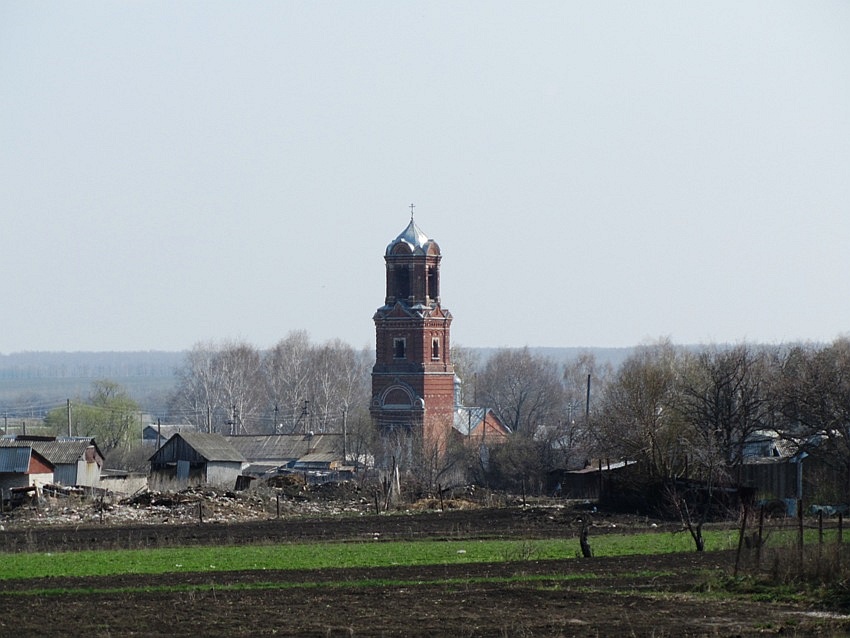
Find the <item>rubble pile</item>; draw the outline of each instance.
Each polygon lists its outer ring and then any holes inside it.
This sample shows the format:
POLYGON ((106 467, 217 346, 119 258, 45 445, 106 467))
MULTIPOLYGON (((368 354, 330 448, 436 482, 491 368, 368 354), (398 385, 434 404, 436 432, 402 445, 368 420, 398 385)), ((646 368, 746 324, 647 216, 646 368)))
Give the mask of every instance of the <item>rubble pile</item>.
POLYGON ((279 477, 248 490, 239 492, 208 487, 191 487, 177 491, 144 490, 127 498, 121 498, 110 492, 90 496, 55 491, 44 494, 30 506, 22 507, 0 514, 0 521, 7 527, 33 527, 47 524, 66 525, 95 524, 179 524, 224 523, 268 519, 276 517, 332 516, 342 514, 359 514, 372 510, 372 500, 353 482, 327 484, 310 486, 297 476, 279 477))

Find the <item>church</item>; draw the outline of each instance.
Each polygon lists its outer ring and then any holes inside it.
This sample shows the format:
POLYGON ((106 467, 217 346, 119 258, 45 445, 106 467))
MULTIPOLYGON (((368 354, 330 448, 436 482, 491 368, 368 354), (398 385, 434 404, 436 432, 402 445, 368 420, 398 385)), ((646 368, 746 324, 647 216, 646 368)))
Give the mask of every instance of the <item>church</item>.
POLYGON ((374 314, 376 333, 376 360, 372 373, 372 399, 370 411, 374 424, 383 435, 392 432, 408 434, 428 452, 444 453, 453 437, 466 444, 499 443, 511 433, 493 411, 485 408, 462 407, 458 389, 459 385, 451 360, 450 335, 452 314, 442 306, 440 294, 440 270, 442 257, 439 245, 418 227, 411 212, 410 224, 386 248, 384 257, 386 268, 386 291, 384 303, 374 314))

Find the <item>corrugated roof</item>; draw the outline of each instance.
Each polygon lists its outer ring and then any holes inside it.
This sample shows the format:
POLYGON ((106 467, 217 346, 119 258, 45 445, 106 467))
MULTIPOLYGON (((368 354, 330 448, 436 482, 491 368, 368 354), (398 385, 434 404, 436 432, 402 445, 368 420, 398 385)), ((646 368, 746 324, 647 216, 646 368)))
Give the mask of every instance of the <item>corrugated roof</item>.
POLYGON ((173 435, 161 450, 174 443, 177 438, 181 439, 199 455, 208 461, 246 462, 246 459, 223 435, 199 432, 181 432, 173 435))
POLYGON ((12 440, 0 440, 0 447, 30 447, 54 465, 63 464, 74 464, 84 457, 89 446, 94 446, 99 456, 103 457, 94 440, 87 437, 66 437, 53 440, 37 439, 29 440, 25 438, 19 438, 12 440))
POLYGON ((302 434, 282 435, 242 435, 226 437, 229 442, 251 462, 271 461, 277 464, 281 464, 298 459, 310 453, 332 453, 337 454, 342 448, 342 435, 336 434, 316 434, 312 435, 302 434))
POLYGON ((28 472, 30 459, 33 449, 29 446, 5 446, 0 449, 0 473, 15 473, 24 474, 28 472))

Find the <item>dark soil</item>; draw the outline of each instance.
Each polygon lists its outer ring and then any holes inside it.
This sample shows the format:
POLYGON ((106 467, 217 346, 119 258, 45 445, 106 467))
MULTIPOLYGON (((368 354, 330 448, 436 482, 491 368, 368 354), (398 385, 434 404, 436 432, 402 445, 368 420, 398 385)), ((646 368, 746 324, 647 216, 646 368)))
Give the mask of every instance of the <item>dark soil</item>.
MULTIPOLYGON (((0 635, 183 636, 651 636, 848 635, 850 618, 814 615, 801 604, 763 602, 709 592, 730 575, 735 556, 725 551, 674 555, 516 562, 495 564, 300 571, 263 571, 80 578, 52 578, 0 581, 0 635), (222 589, 223 586, 271 583, 265 588, 222 589), (186 586, 180 591, 155 591, 156 586, 186 586), (34 596, 25 591, 51 589, 55 594, 34 596), (515 575, 536 576, 535 580, 509 581, 515 575)), ((60 528, 0 532, 0 550, 34 551, 200 544, 235 544, 311 540, 414 539, 418 538, 577 537, 583 514, 567 510, 505 508, 308 520, 279 520, 221 525, 60 528)), ((646 527, 645 519, 609 519, 596 515, 591 535, 646 527)))
MULTIPOLYGON (((441 512, 401 513, 381 515, 370 514, 325 518, 276 519, 230 523, 162 525, 99 525, 94 523, 72 526, 47 526, 36 529, 31 527, 0 532, 0 551, 55 551, 89 549, 122 549, 190 545, 265 543, 304 541, 408 540, 442 538, 460 539, 495 538, 552 538, 577 536, 582 524, 589 514, 569 509, 533 508, 483 508, 441 512)), ((645 517, 616 517, 616 523, 596 513, 591 534, 649 529, 645 517)), ((681 529, 681 525, 670 525, 669 528, 681 529)))

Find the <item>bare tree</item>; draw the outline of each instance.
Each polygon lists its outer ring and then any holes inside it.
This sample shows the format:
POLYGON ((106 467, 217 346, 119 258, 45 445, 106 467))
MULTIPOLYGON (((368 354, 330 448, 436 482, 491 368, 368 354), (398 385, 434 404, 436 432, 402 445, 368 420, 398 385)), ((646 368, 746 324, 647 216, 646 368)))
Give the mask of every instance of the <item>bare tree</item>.
POLYGON ((311 357, 309 393, 311 397, 311 424, 314 429, 321 432, 342 430, 342 420, 355 404, 368 405, 368 358, 340 340, 334 340, 312 350, 311 357))
POLYGON ((197 342, 186 355, 183 365, 177 369, 175 375, 178 382, 169 402, 172 414, 196 426, 200 430, 213 433, 215 416, 223 417, 223 407, 220 403, 221 399, 221 370, 215 361, 218 350, 217 346, 211 342, 197 342))
POLYGON ((564 367, 563 378, 567 404, 568 418, 577 423, 583 419, 587 413, 592 411, 594 402, 599 403, 598 397, 602 397, 606 387, 614 375, 614 370, 610 363, 599 363, 593 353, 580 353, 575 359, 566 363, 564 367), (591 405, 588 410, 587 397, 589 389, 593 390, 590 396, 591 405), (590 388, 588 386, 588 378, 590 382, 590 388))
POLYGON ((265 402, 262 392, 263 384, 260 355, 256 349, 244 342, 227 343, 217 354, 213 362, 218 369, 221 382, 221 395, 220 404, 229 407, 229 416, 225 421, 230 435, 239 434, 254 433, 264 429, 260 422, 261 407, 265 402))
POLYGON ((264 356, 263 364, 269 403, 273 406, 276 419, 273 430, 283 432, 292 432, 296 430, 306 401, 308 401, 308 388, 310 376, 309 358, 312 347, 308 335, 305 331, 291 332, 264 356))
POLYGON ((451 351, 451 358, 455 372, 456 377, 460 380, 460 401, 462 405, 477 405, 477 379, 481 366, 480 355, 475 350, 457 345, 453 345, 451 351))
POLYGON ((836 340, 827 347, 797 346, 789 349, 782 362, 774 396, 778 411, 783 417, 783 425, 788 437, 797 441, 801 448, 843 476, 843 488, 830 497, 844 500, 850 492, 850 339, 845 337, 836 340))
POLYGON ((707 472, 734 468, 742 463, 744 448, 751 434, 769 424, 770 408, 767 391, 768 361, 765 351, 746 345, 740 345, 730 348, 705 348, 690 359, 681 378, 681 392, 680 411, 694 434, 692 449, 707 472), (711 460, 708 455, 717 455, 711 460))
POLYGON ((676 383, 679 354, 669 341, 663 340, 656 344, 641 347, 623 363, 605 389, 599 416, 593 430, 598 456, 640 461, 650 475, 663 479, 676 476, 683 470, 682 439, 682 426, 676 410, 676 383))
POLYGON ((564 413, 564 392, 561 373, 554 361, 546 357, 532 354, 527 347, 522 349, 502 349, 495 353, 486 363, 477 380, 477 389, 480 403, 487 407, 492 407, 506 425, 516 433, 533 436, 540 426, 557 424, 564 413))
POLYGON ((565 413, 559 421, 558 433, 551 445, 561 455, 560 467, 568 467, 574 462, 573 457, 588 457, 593 444, 591 425, 591 415, 598 411, 607 386, 614 374, 614 370, 610 363, 599 363, 592 353, 582 353, 573 360, 565 363, 563 373, 563 381, 565 396, 565 413))

